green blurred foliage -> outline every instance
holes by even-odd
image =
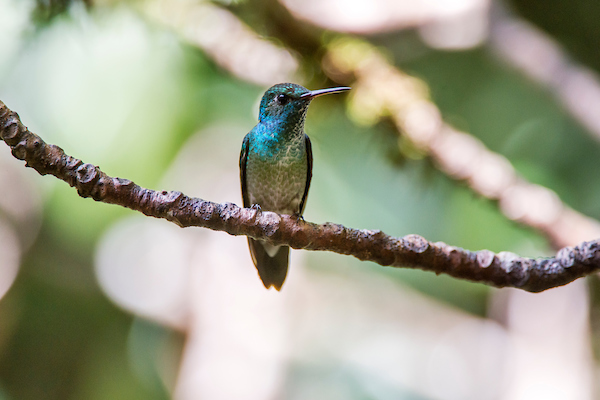
[[[593,184],[593,171],[600,169],[597,142],[564,111],[544,89],[532,84],[516,72],[500,64],[493,56],[483,49],[473,51],[457,53],[432,52],[415,60],[400,64],[408,71],[424,79],[430,85],[433,98],[444,114],[446,120],[480,138],[488,148],[506,156],[523,176],[532,182],[548,187],[557,192],[563,201],[580,211],[595,218],[600,218],[597,195],[600,185]]]
[[[55,18],[64,15],[75,2],[80,2],[90,7],[92,0],[36,0],[36,5],[32,15],[32,19],[36,25],[41,26],[51,23]]]

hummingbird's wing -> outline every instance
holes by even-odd
[[[307,159],[307,174],[305,188],[302,198],[299,205],[299,211],[298,215],[301,216],[303,212],[306,205],[306,201],[312,177],[313,157],[312,152],[312,148],[310,138],[305,133],[305,143]]]
[[[244,138],[241,150],[239,163],[240,167],[240,176],[243,205],[246,208],[252,206],[249,203],[249,198],[247,190],[246,177],[246,168],[248,152],[249,142],[249,135],[246,135]]]

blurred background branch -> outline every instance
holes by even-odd
[[[268,85],[289,79],[315,89],[348,80],[359,89],[345,107],[336,99],[325,99],[310,112],[306,126],[314,144],[315,170],[306,220],[332,220],[350,226],[379,228],[397,237],[409,232],[469,249],[505,250],[531,257],[549,256],[555,248],[597,238],[600,190],[596,108],[598,87],[598,4],[591,0],[560,2],[466,0],[417,2],[384,0],[120,1],[0,0],[0,97],[20,113],[31,129],[107,172],[129,177],[143,186],[175,189],[221,202],[239,198],[237,160],[242,136],[254,125],[258,98]],[[70,188],[22,173],[5,148],[0,150],[0,295],[0,398],[253,398],[560,399],[592,399],[597,392],[598,284],[595,277],[536,295],[508,289],[498,289],[405,269],[366,268],[364,263],[324,253],[295,252],[286,290],[277,297],[258,286],[243,240],[197,230],[181,230],[156,220],[137,218],[117,208],[80,200]],[[355,48],[359,64],[341,50]],[[373,69],[358,69],[363,54]]]
[[[380,53],[365,43],[346,41],[330,44],[324,68],[334,78],[354,77],[355,81],[351,105],[352,113],[360,122],[372,124],[385,116],[389,116],[397,127],[400,136],[399,145],[406,147],[405,141],[409,140],[413,152],[428,155],[436,162],[438,168],[454,179],[465,181],[475,193],[498,202],[500,209],[506,217],[533,228],[544,234],[555,248],[572,245],[590,238],[600,237],[600,222],[579,213],[562,203],[555,192],[539,185],[531,184],[518,174],[506,158],[487,149],[481,141],[466,133],[459,131],[442,121],[440,110],[430,101],[428,89],[424,83],[395,69]]]

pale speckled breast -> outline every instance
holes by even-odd
[[[258,143],[251,138],[249,144],[248,155],[246,167],[246,183],[250,204],[260,204],[262,210],[288,214],[298,213],[301,200],[305,190],[308,164],[304,134],[297,137],[284,144],[275,141]]]

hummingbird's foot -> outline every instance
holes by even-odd
[[[291,216],[295,217],[297,222],[301,222],[299,221],[305,222],[305,221],[304,217],[300,214],[295,213]]]

